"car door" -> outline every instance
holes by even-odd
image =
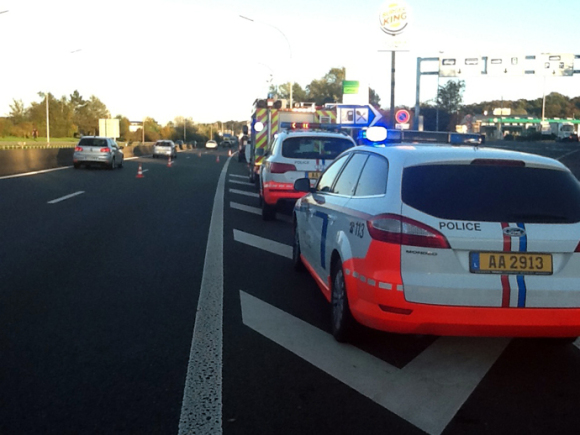
[[[303,225],[299,226],[300,243],[302,254],[310,265],[316,270],[321,270],[314,265],[320,261],[321,255],[320,254],[321,250],[319,242],[320,237],[313,233],[322,231],[322,224],[321,217],[314,214],[325,200],[325,196],[330,193],[337,177],[350,156],[349,154],[345,154],[333,162],[322,175],[317,184],[315,193],[307,195],[301,199],[301,209],[303,216],[302,221]]]
[[[313,195],[313,203],[311,207],[311,228],[314,250],[318,249],[318,258],[314,263],[316,272],[326,283],[330,274],[330,265],[332,251],[341,232],[348,231],[347,214],[345,205],[353,194],[365,163],[368,157],[368,153],[353,152],[352,156],[340,171],[330,191],[321,192]]]

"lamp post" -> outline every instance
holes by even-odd
[[[240,15],[239,16],[240,18],[253,22],[259,23],[273,28],[279,32],[284,38],[285,39],[288,46],[290,57],[290,67],[292,67],[292,51],[290,43],[286,35],[279,28],[268,23],[257,21],[248,17]],[[291,77],[290,80],[290,88],[289,93],[290,103],[290,107],[294,106],[293,105],[293,82]]]

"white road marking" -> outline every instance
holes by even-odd
[[[230,207],[239,210],[258,215],[261,215],[261,209],[257,207],[253,207],[242,204],[241,204],[234,202],[230,202]]]
[[[149,169],[144,169],[143,168],[142,173],[149,171]]]
[[[580,151],[580,148],[569,152],[557,158],[558,161],[562,161],[561,160]]]
[[[509,343],[509,339],[448,337],[440,338],[421,354],[403,368],[399,369],[353,346],[336,342],[332,336],[295,317],[240,290],[243,323],[273,341],[387,409],[408,421],[429,434],[437,435],[442,432]]]
[[[8,179],[22,177],[35,175],[45,173],[61,170],[68,169],[72,168],[74,166],[64,166],[62,167],[55,168],[49,169],[36,171],[32,172],[16,174],[6,176],[2,176],[1,175],[0,180],[4,179]]]
[[[236,189],[229,189],[229,192],[241,195],[257,198],[259,198],[259,194],[254,192],[250,192]]]
[[[222,371],[223,349],[223,230],[225,179],[229,160],[222,169],[215,194],[206,252],[200,293],[194,327],[179,424],[179,435],[192,434],[205,434],[218,435],[222,434]]]
[[[573,345],[580,349],[580,337],[576,339],[573,344],[575,344]]]
[[[250,213],[258,215],[261,215],[262,212],[260,208],[245,205],[234,202],[230,202],[230,207],[236,209]],[[281,214],[278,213],[276,217],[277,219],[285,222],[292,223],[292,218],[289,216]]]
[[[232,178],[232,177],[235,178],[241,178],[247,180],[248,178],[247,174],[246,176],[234,174],[229,174],[229,177]]]
[[[292,259],[292,248],[291,246],[280,243],[274,241],[237,230],[234,229],[234,240],[238,242],[246,244],[287,258]]]
[[[46,202],[49,204],[53,204],[69,199],[82,194],[86,192],[83,191],[79,191],[62,197]]]
[[[228,183],[241,185],[246,186],[252,187],[256,186],[252,183],[239,181],[230,179]]]

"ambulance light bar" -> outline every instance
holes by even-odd
[[[297,122],[283,122],[280,124],[282,129],[300,130],[321,129],[331,130],[333,129],[338,130],[342,128],[341,124],[321,123]]]

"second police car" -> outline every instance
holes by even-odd
[[[270,148],[266,151],[265,160],[260,172],[260,196],[263,220],[275,219],[276,209],[280,202],[289,201],[293,202],[305,194],[294,190],[294,181],[303,177],[309,178],[313,185],[323,172],[341,152],[356,145],[356,143],[351,137],[341,133],[322,130],[312,130],[313,125],[293,123],[294,128],[306,128],[302,130],[286,130],[277,135]]]
[[[519,152],[467,146],[401,144],[387,147],[362,146],[350,149],[338,157],[312,189],[308,179],[298,179],[295,184],[297,190],[309,193],[296,202],[294,213],[295,238],[292,258],[296,268],[306,267],[331,305],[332,333],[338,341],[348,340],[354,321],[381,330],[402,333],[475,336],[519,336],[558,337],[565,343],[580,335],[580,184],[567,168],[555,160]]]

